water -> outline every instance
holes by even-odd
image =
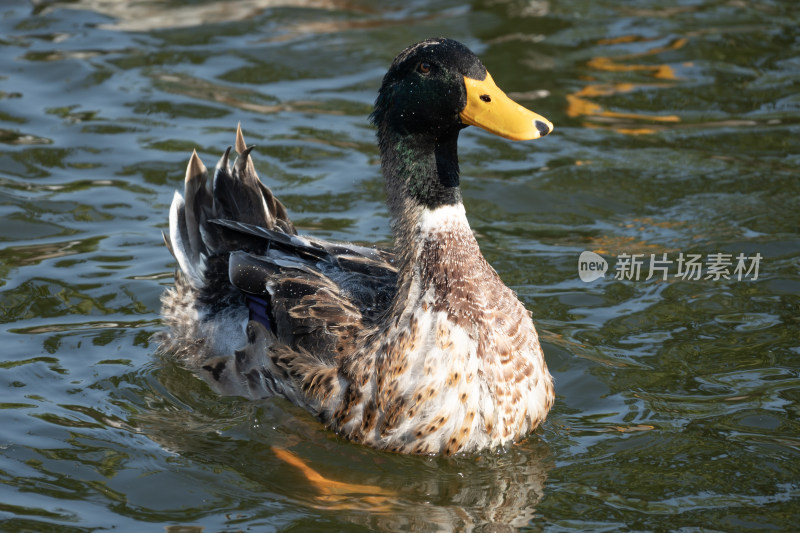
[[[377,7],[369,1],[116,2],[78,1],[5,4],[0,10],[0,408],[0,521],[3,531],[167,530],[172,531],[487,530],[494,526],[538,530],[791,530],[800,518],[800,182],[800,20],[794,1],[584,1],[388,2]],[[472,129],[461,136],[464,201],[485,255],[533,312],[559,395],[548,421],[531,437],[505,453],[444,459],[396,456],[342,442],[304,412],[282,401],[249,402],[216,396],[188,372],[156,354],[150,336],[160,330],[159,295],[170,284],[174,265],[160,238],[170,201],[193,147],[211,165],[231,141],[241,120],[263,178],[283,200],[301,230],[333,239],[390,242],[373,132],[366,120],[381,77],[394,55],[406,45],[433,34],[454,37],[479,52],[498,83],[516,99],[555,122],[555,134],[533,143],[511,143]],[[587,284],[578,277],[578,256],[587,249],[609,262],[605,278]],[[640,279],[615,280],[625,254],[644,254]],[[702,278],[677,278],[679,254],[701,256]],[[705,279],[711,254],[730,254],[729,279]],[[734,275],[737,255],[760,258],[758,277]],[[659,271],[648,280],[650,253],[669,262],[666,282]]]

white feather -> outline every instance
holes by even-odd
[[[420,216],[419,224],[419,228],[422,235],[428,235],[434,232],[438,232],[445,228],[452,227],[468,226],[464,205],[460,203],[456,205],[447,205],[432,209],[425,209]]]
[[[197,288],[202,287],[203,283],[202,277],[197,267],[202,268],[202,260],[200,265],[193,265],[186,250],[187,243],[183,239],[181,235],[180,228],[181,221],[179,219],[181,212],[185,208],[183,196],[177,191],[175,191],[169,214],[169,234],[173,252],[181,270],[193,286]]]

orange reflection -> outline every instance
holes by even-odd
[[[584,127],[607,127],[619,133],[630,135],[652,134],[662,128],[656,125],[642,126],[640,122],[645,121],[663,124],[680,122],[680,117],[676,115],[651,115],[636,113],[628,113],[608,110],[594,100],[598,97],[609,96],[630,92],[642,88],[658,88],[671,87],[678,79],[672,67],[665,64],[652,65],[632,63],[634,59],[658,54],[670,50],[679,49],[687,44],[687,39],[681,38],[674,41],[667,46],[657,47],[634,54],[621,55],[615,58],[605,57],[596,57],[589,60],[586,65],[592,69],[604,72],[636,72],[643,73],[662,82],[645,84],[628,82],[604,84],[600,83],[587,85],[573,94],[567,95],[567,114],[571,117],[586,117],[590,122],[583,122]],[[646,42],[647,40],[635,35],[629,35],[597,41],[598,45],[610,45],[635,42]]]
[[[367,508],[372,512],[387,512],[391,511],[397,499],[397,493],[378,486],[346,483],[325,477],[309,466],[300,458],[290,451],[277,447],[272,447],[274,452],[278,458],[300,470],[316,490],[317,494],[315,498],[321,508],[330,509],[346,510],[363,509]]]
[[[645,254],[671,252],[677,250],[664,243],[652,243],[647,241],[647,234],[654,232],[654,228],[681,231],[696,232],[696,228],[685,221],[672,221],[668,220],[658,221],[650,217],[637,217],[620,226],[630,230],[636,230],[637,236],[619,234],[607,235],[598,235],[586,241],[585,247],[601,255],[618,255],[623,252],[630,253],[641,253]],[[655,231],[660,234],[664,233]]]
[[[677,79],[672,68],[667,65],[626,65],[618,63],[610,58],[604,57],[598,57],[590,60],[586,66],[600,70],[613,72],[632,71],[649,71],[653,72],[653,77],[663,79]]]

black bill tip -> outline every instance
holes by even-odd
[[[542,137],[543,137],[547,135],[551,132],[550,126],[541,121],[537,120],[535,122],[535,126],[538,131]]]

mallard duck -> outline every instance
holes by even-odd
[[[383,81],[371,117],[377,133],[394,241],[394,251],[322,240],[297,234],[284,206],[259,179],[239,126],[235,145],[238,156],[230,168],[230,147],[224,152],[211,178],[195,151],[186,170],[184,196],[176,191],[169,214],[169,233],[163,238],[178,264],[174,287],[163,296],[163,316],[170,329],[163,334],[160,347],[203,376],[217,393],[258,399],[279,396],[310,411],[332,430],[346,439],[384,450],[418,454],[472,453],[506,445],[529,434],[546,416],[554,400],[553,385],[530,313],[482,256],[465,214],[459,182],[457,142],[460,131],[471,124],[512,140],[530,140],[549,134],[554,127],[547,119],[520,106],[499,89],[478,57],[462,44],[446,38],[428,39],[404,49],[394,60]]]

